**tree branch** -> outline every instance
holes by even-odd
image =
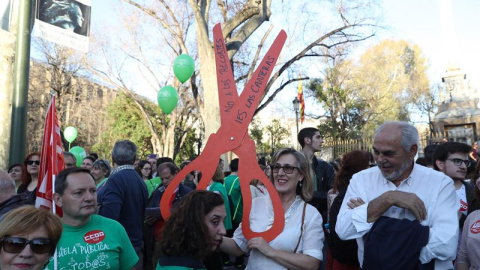
[[[273,25],[270,25],[268,29],[265,33],[258,46],[257,49],[255,56],[253,60],[249,71],[247,76],[247,80],[249,80],[253,74],[255,66],[256,66],[258,61],[261,50],[262,49],[265,42],[265,41],[271,32],[273,28]]]
[[[278,88],[274,91],[272,95],[270,95],[268,99],[262,104],[258,107],[254,114],[254,116],[268,105],[275,97],[278,93],[291,83],[294,82],[304,80],[308,80],[311,78],[307,77],[302,77],[304,78],[298,78],[290,79],[286,82],[284,83]]]

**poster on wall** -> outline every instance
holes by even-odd
[[[60,45],[69,47],[79,51],[88,52],[89,39],[90,33],[91,7],[91,0],[37,0],[34,31],[34,35]]]
[[[1,29],[6,30],[4,31],[9,31],[10,25],[11,4],[11,2],[13,1],[9,0],[1,0],[0,3],[0,25]]]

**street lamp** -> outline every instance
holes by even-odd
[[[300,99],[299,101],[298,97],[294,97],[296,98],[292,101],[295,112],[296,124],[296,132],[297,136],[299,132],[298,119],[299,121],[298,116],[300,104]],[[297,149],[298,147],[298,141],[297,143]]]

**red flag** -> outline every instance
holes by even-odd
[[[304,97],[303,93],[302,84],[302,80],[299,81],[298,94],[298,98],[300,102],[300,115],[301,123],[303,123],[305,119],[305,112],[304,114],[305,106]],[[300,76],[301,78],[301,73]]]
[[[51,210],[61,216],[61,208],[52,209],[53,207],[54,179],[59,172],[64,169],[63,149],[62,147],[59,123],[56,114],[55,97],[53,94],[46,116],[44,130],[44,135],[42,145],[41,160],[37,188],[37,195],[35,204],[37,208],[45,208]]]

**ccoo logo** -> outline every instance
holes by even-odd
[[[477,220],[470,228],[471,233],[475,234],[480,233],[480,220]]]
[[[103,231],[97,230],[92,230],[94,231],[87,232],[83,238],[85,242],[89,244],[93,244],[101,242],[105,237],[105,233]]]

